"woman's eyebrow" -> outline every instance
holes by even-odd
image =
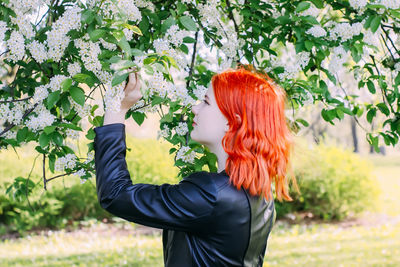
[[[209,99],[208,95],[205,95],[205,98]]]

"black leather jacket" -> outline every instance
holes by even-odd
[[[116,123],[94,128],[96,136],[94,141],[97,191],[99,203],[105,209],[111,213],[126,220],[148,226],[163,229],[163,249],[165,266],[175,267],[202,266],[262,266],[268,237],[276,218],[275,212],[274,201],[267,201],[263,198],[251,197],[245,189],[238,190],[229,183],[229,178],[224,169],[221,173],[197,172],[184,178],[177,184],[166,184],[158,185],[138,183],[133,185],[126,164],[125,124]]]

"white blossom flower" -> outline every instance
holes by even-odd
[[[79,139],[79,131],[77,130],[70,129],[66,129],[66,134],[67,138],[68,138],[75,139],[73,140]]]
[[[345,41],[352,38],[360,34],[363,28],[363,27],[362,23],[358,22],[351,25],[348,23],[334,23],[334,27],[330,30],[330,34],[329,39],[332,40],[337,40],[338,37],[340,37],[342,41]]]
[[[57,158],[55,162],[55,166],[54,167],[55,171],[63,171],[68,168],[69,169],[73,169],[76,165],[76,160],[77,158],[75,154],[69,153],[62,157]]]
[[[35,36],[32,25],[30,22],[30,21],[27,16],[26,16],[22,13],[20,11],[16,11],[16,17],[11,17],[11,21],[12,23],[17,25],[19,29],[19,32],[23,35],[28,39],[30,39]]]
[[[5,33],[8,29],[6,22],[2,21],[0,21],[0,44],[4,41],[5,35]]]
[[[167,138],[170,136],[171,132],[171,131],[165,123],[162,130],[158,130],[157,133],[157,140],[161,139],[160,138],[160,137]]]
[[[91,109],[91,105],[90,105],[85,102],[84,105],[85,106],[82,106],[76,102],[76,101],[71,98],[71,96],[68,96],[69,102],[70,102],[73,109],[77,112],[79,117],[84,118],[86,118],[89,114]]]
[[[52,125],[56,117],[56,116],[50,113],[43,104],[39,104],[32,115],[31,114],[26,122],[26,126],[31,130],[34,132],[36,132],[43,129],[47,126],[48,126]],[[37,116],[33,116],[36,112]]]
[[[179,122],[178,126],[176,126],[174,130],[175,130],[177,134],[183,136],[189,131],[188,126],[186,122]]]
[[[374,4],[380,4],[384,6],[388,9],[399,9],[400,7],[400,2],[397,0],[376,0]]]
[[[104,99],[105,103],[105,110],[110,110],[115,112],[119,112],[120,110],[121,102],[122,100],[125,96],[124,88],[125,88],[126,83],[124,80],[122,83],[113,87],[112,87],[110,82],[107,87],[108,88],[105,93]]]
[[[101,53],[100,42],[95,43],[89,40],[87,41],[83,40],[88,37],[86,35],[84,38],[76,39],[74,41],[75,47],[79,48],[79,54],[83,62],[86,69],[95,73],[96,74],[100,72],[102,68],[101,64],[97,56]]]
[[[71,30],[80,28],[81,24],[81,13],[82,9],[77,6],[73,6],[73,7],[66,10],[63,14],[52,26],[52,30],[47,33],[47,39],[49,50],[48,49],[49,57],[56,61],[56,62],[60,61],[61,57],[63,56],[64,52],[70,41],[70,39],[66,34]]]
[[[314,25],[314,26],[307,30],[306,33],[311,35],[317,38],[326,36],[327,33],[326,33],[325,29],[318,25]]]
[[[366,0],[349,0],[349,2],[350,6],[354,8],[355,9],[359,10],[362,9],[368,4]]]
[[[73,175],[77,176],[81,178],[81,177],[86,175],[86,172],[84,168],[79,169],[77,172],[76,171]],[[81,182],[81,184],[85,182],[86,180],[87,179],[82,179]]]
[[[104,48],[112,51],[117,49],[117,45],[112,43],[110,43],[101,38],[99,40],[101,44]]]
[[[348,54],[343,47],[344,46],[339,46],[334,48],[333,47],[333,52],[331,56],[328,69],[333,73],[336,73],[341,66],[346,62],[348,58]]]
[[[30,52],[32,56],[38,63],[42,63],[48,59],[48,54],[45,45],[36,40],[35,40],[29,44],[26,45],[27,48]]]
[[[15,62],[22,59],[25,54],[25,47],[24,40],[25,42],[23,35],[17,31],[13,31],[10,36],[9,40],[7,42],[7,46],[10,52],[9,59]]]
[[[299,13],[300,16],[307,16],[318,17],[319,14],[321,14],[321,10],[317,8],[313,5],[309,5],[311,6],[307,9]]]
[[[177,160],[181,159],[185,162],[190,163],[194,163],[195,155],[196,157],[195,151],[188,152],[191,150],[190,147],[186,146],[183,146],[178,150],[177,155]]]
[[[67,68],[67,70],[71,77],[75,76],[76,74],[81,73],[81,66],[79,62],[73,62],[75,63],[70,63]]]
[[[180,30],[178,25],[173,25],[167,30],[166,35],[166,39],[171,43],[178,47],[183,43],[183,38],[190,35],[190,32],[185,30]]]
[[[59,90],[61,90],[61,84],[64,80],[69,78],[63,75],[54,75],[50,80],[49,87],[52,92]]]
[[[35,91],[33,97],[33,102],[36,103],[44,100],[49,94],[48,90],[49,86],[49,84],[45,84],[47,85],[41,85],[35,88]]]

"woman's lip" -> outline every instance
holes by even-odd
[[[194,123],[193,121],[192,126],[196,125],[195,121]]]

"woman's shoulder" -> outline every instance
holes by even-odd
[[[189,175],[182,180],[181,182],[183,181],[190,182],[202,187],[212,187],[216,190],[217,190],[223,185],[228,183],[229,177],[226,173],[224,169],[223,171],[219,172],[212,172],[202,171],[194,172]]]

